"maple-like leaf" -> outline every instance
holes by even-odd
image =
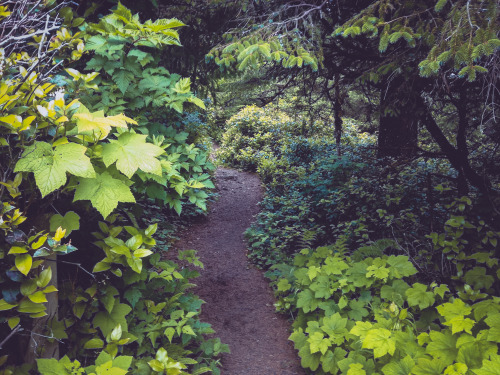
[[[34,144],[26,148],[21,158],[17,163],[14,170],[16,172],[33,172],[37,186],[40,190],[43,197],[64,185],[67,181],[66,172],[80,177],[91,178],[95,176],[95,172],[89,158],[85,154],[87,148],[81,145],[74,143],[68,143],[57,146],[53,149],[51,145],[45,142],[35,142]]]
[[[392,361],[390,362],[382,368],[382,372],[386,375],[409,375],[412,369],[415,365],[415,363],[411,356],[407,356],[399,361]]]
[[[60,226],[64,230],[66,230],[65,237],[68,237],[73,230],[77,230],[81,227],[79,222],[80,216],[73,211],[69,211],[63,216],[59,214],[53,215],[50,219],[50,231],[55,232]]]
[[[310,352],[313,353],[320,352],[324,355],[327,351],[331,343],[329,339],[325,338],[323,334],[320,332],[315,332],[314,334],[310,335],[307,341],[310,343]]]
[[[431,292],[427,291],[427,286],[419,283],[415,283],[412,288],[406,290],[407,301],[410,306],[416,306],[418,305],[420,309],[424,309],[432,305],[435,301],[435,295]]]
[[[100,140],[106,138],[111,130],[112,127],[128,128],[127,123],[136,124],[138,123],[130,118],[122,114],[111,116],[105,116],[103,111],[99,111],[92,113],[85,107],[81,105],[78,110],[73,116],[72,119],[76,120],[78,131],[79,134],[88,135],[93,135],[98,136]]]
[[[118,170],[130,178],[139,169],[145,172],[160,175],[162,174],[162,167],[160,162],[156,157],[165,152],[161,147],[146,142],[146,135],[135,134],[129,132],[125,132],[120,135],[117,140],[110,140],[110,143],[103,145],[102,156],[105,165],[108,167],[115,162]]]
[[[90,200],[92,204],[102,215],[105,218],[116,208],[119,202],[135,202],[135,199],[131,192],[129,187],[121,180],[113,178],[107,171],[98,175],[94,178],[81,178],[75,192],[74,201],[83,200]]]
[[[448,321],[456,317],[469,315],[473,309],[469,305],[464,303],[462,300],[457,298],[451,303],[445,303],[437,307],[438,312]]]
[[[488,340],[500,343],[500,313],[496,312],[491,314],[485,319],[485,321],[490,327],[490,329],[488,333]]]
[[[380,328],[378,329],[373,329],[369,331],[363,341],[362,347],[364,348],[373,349],[374,353],[374,358],[378,358],[383,356],[387,354],[393,355],[396,348],[395,344],[395,340],[391,338],[391,333],[388,329]]]
[[[452,335],[448,330],[444,330],[443,332],[431,331],[429,335],[431,340],[426,348],[426,352],[435,358],[439,358],[443,360],[446,365],[452,364],[456,358],[458,351],[456,347],[457,338]]]
[[[302,308],[306,313],[312,311],[316,310],[318,306],[318,301],[314,296],[311,290],[307,289],[298,293],[297,306],[298,308]]]

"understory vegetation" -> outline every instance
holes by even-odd
[[[170,246],[180,222],[177,216],[189,217],[203,212],[212,193],[211,173],[215,168],[208,159],[209,148],[200,129],[199,108],[205,104],[190,91],[190,80],[158,66],[160,50],[181,44],[176,30],[184,24],[176,18],[142,22],[121,4],[96,23],[87,22],[63,3],[23,1],[0,8],[2,31],[0,102],[1,212],[0,227],[1,289],[1,374],[186,374],[219,373],[217,355],[229,349],[216,338],[204,338],[214,330],[198,318],[203,301],[189,291],[202,265],[193,249],[180,253],[178,258],[193,267],[182,267],[163,256]]]
[[[480,374],[495,373],[500,366],[498,327],[500,316],[498,252],[499,229],[487,201],[477,195],[457,196],[450,167],[446,161],[429,159],[405,160],[382,160],[376,157],[375,138],[367,133],[358,134],[356,121],[345,119],[345,134],[339,151],[332,130],[307,118],[293,120],[276,105],[269,105],[263,108],[246,107],[229,119],[218,154],[222,163],[258,173],[267,188],[256,222],[246,232],[252,260],[267,271],[277,295],[277,310],[293,318],[293,332],[290,337],[299,353],[303,367],[316,374]]]
[[[267,192],[254,224],[246,231],[250,259],[267,273],[276,296],[276,309],[291,318],[291,337],[305,370],[312,374],[372,375],[500,375],[500,126],[500,53],[499,8],[496,0],[368,0],[358,1],[300,0],[256,1],[154,0],[15,0],[0,3],[0,375],[59,374],[220,374],[220,355],[230,350],[199,317],[203,302],[190,291],[202,265],[194,249],[166,256],[180,227],[197,215],[203,215],[216,195],[213,182],[212,141],[218,142],[217,163],[259,174]]]

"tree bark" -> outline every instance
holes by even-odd
[[[377,151],[378,157],[384,157],[389,156],[393,157],[412,156],[416,154],[418,147],[418,116],[415,115],[418,109],[414,100],[408,97],[409,92],[404,90],[404,81],[396,78],[387,86],[387,90],[382,90],[380,101],[380,118],[378,140],[378,147]]]
[[[483,194],[488,194],[490,190],[490,183],[487,177],[479,175],[472,167],[469,160],[465,133],[466,119],[461,118],[466,115],[465,108],[458,108],[459,112],[459,128],[457,132],[457,149],[452,145],[439,127],[423,99],[419,97],[417,101],[424,110],[420,112],[422,122],[447,158],[452,166],[458,173],[458,182],[459,194],[464,195],[468,193],[468,183],[476,188]]]

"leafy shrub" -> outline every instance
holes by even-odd
[[[314,250],[305,249],[294,257],[293,266],[280,265],[274,267],[280,276],[275,282],[279,299],[276,305],[282,311],[291,312],[295,319],[293,324],[294,330],[290,337],[299,351],[302,366],[311,370],[316,374],[412,374],[417,375],[426,374],[461,373],[487,374],[500,365],[499,340],[496,329],[500,315],[500,304],[498,298],[485,293],[479,300],[451,292],[446,284],[431,283],[429,286],[419,283],[417,271],[407,256],[392,256],[369,257],[356,261],[347,255],[345,243],[339,240],[335,245]],[[475,291],[491,293],[491,285],[476,285]]]
[[[17,35],[14,40],[35,40],[38,44],[16,42],[8,55],[1,50],[0,95],[0,155],[1,159],[0,220],[1,321],[2,347],[9,340],[17,341],[0,360],[1,374],[35,372],[34,362],[23,364],[25,353],[13,349],[23,346],[21,331],[33,332],[28,339],[37,342],[39,337],[61,343],[62,359],[38,359],[38,373],[77,374],[132,373],[199,374],[210,371],[218,373],[216,356],[228,349],[217,339],[203,340],[204,333],[212,333],[210,326],[199,321],[200,300],[188,292],[196,272],[188,268],[181,269],[173,262],[162,261],[153,235],[157,229],[157,223],[141,225],[145,220],[132,214],[141,211],[139,206],[125,205],[148,198],[143,195],[151,187],[146,182],[159,180],[166,192],[162,199],[178,212],[187,201],[203,210],[210,186],[209,173],[213,167],[206,159],[206,151],[186,142],[189,134],[166,128],[163,136],[148,133],[146,115],[153,107],[157,112],[182,111],[183,102],[203,103],[190,92],[188,81],[157,70],[142,78],[171,80],[162,87],[171,91],[167,101],[148,107],[150,103],[134,101],[134,93],[124,86],[141,85],[126,73],[152,57],[153,49],[140,49],[179,43],[175,29],[183,24],[174,19],[142,23],[121,4],[97,25],[87,25],[83,19],[74,18],[72,9],[48,2],[26,0],[13,14],[6,6],[1,6],[0,25],[18,34],[30,30],[27,35]],[[104,62],[102,75],[97,72],[83,74],[72,68],[59,71],[60,65],[79,59],[85,51],[95,51],[94,58],[109,63],[116,58],[125,64],[110,71]],[[33,29],[11,26],[42,14],[53,27],[42,37]],[[197,266],[202,266],[192,251],[180,256]],[[47,317],[47,301],[58,310],[58,316]],[[81,28],[75,33],[61,25],[60,21]],[[44,344],[27,349],[40,356]],[[55,280],[52,272],[57,260],[59,280]],[[132,54],[126,56],[121,48],[127,45]],[[93,232],[97,242],[90,244],[89,232]],[[52,298],[58,289],[60,300]],[[101,100],[95,101],[96,90]],[[120,112],[126,108],[128,117]]]
[[[244,108],[228,120],[225,133],[223,134],[221,147],[218,154],[218,159],[223,163],[247,170],[256,171],[260,160],[274,154],[284,142],[295,136],[326,136],[324,125],[318,122],[308,122],[302,119],[293,119],[272,103],[262,108],[255,106],[249,106]]]

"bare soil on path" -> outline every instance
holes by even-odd
[[[290,323],[282,316],[275,313],[273,293],[262,272],[250,264],[246,256],[247,250],[243,235],[244,231],[249,227],[259,210],[258,205],[263,193],[258,176],[253,174],[219,167],[216,172],[216,185],[220,195],[219,199],[212,205],[208,216],[191,225],[181,234],[180,239],[174,246],[179,250],[195,249],[205,266],[196,282],[198,286],[194,291],[204,302],[201,317],[203,321],[211,323],[216,332],[215,336],[220,337],[223,343],[229,344],[231,354],[224,354],[222,358],[222,375],[301,375],[306,373],[300,366],[298,356],[288,338],[290,331]]]

